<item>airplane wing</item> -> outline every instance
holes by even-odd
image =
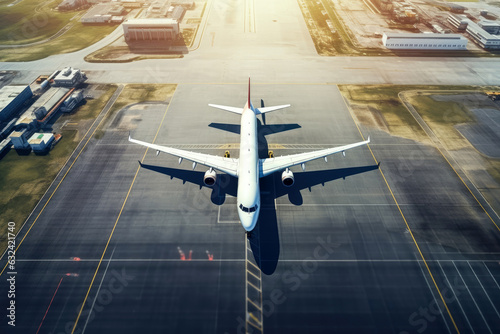
[[[231,112],[238,114],[242,114],[243,110],[243,108],[242,108],[227,106],[213,104],[209,104],[210,107],[212,107],[223,110]]]
[[[338,147],[325,149],[321,150],[278,157],[272,158],[260,159],[260,163],[261,167],[260,177],[266,176],[274,172],[285,169],[292,166],[307,162],[313,160],[325,157],[336,153],[343,152],[349,149],[368,144],[370,140],[369,136],[366,141],[360,142]]]
[[[269,112],[271,112],[277,110],[286,108],[292,106],[289,104],[285,105],[281,105],[277,106],[265,107],[257,108],[256,110],[258,114],[263,114]]]
[[[217,156],[194,152],[182,150],[174,148],[162,146],[141,141],[133,139],[129,136],[129,141],[133,143],[148,147],[152,149],[170,154],[175,156],[181,158],[195,162],[218,170],[226,173],[237,178],[238,159],[226,158]]]

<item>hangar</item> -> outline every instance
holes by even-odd
[[[0,122],[9,121],[10,117],[17,111],[24,102],[33,96],[30,86],[7,86],[0,89]]]
[[[383,45],[389,49],[403,49],[432,50],[465,50],[467,45],[468,40],[459,34],[448,34],[426,33],[384,33],[382,39]]]
[[[176,40],[179,34],[179,23],[173,19],[154,18],[150,19],[131,19],[124,22],[123,25],[124,34],[126,41],[143,41],[166,40]]]

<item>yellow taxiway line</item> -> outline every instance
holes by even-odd
[[[46,207],[49,203],[56,192],[81,154],[84,150],[91,139],[94,135],[98,128],[99,128],[106,118],[104,114],[101,120],[87,140],[74,160],[48,199],[22,239],[18,244],[15,251],[17,252],[19,248],[43,212]],[[114,99],[110,99],[110,101],[104,106],[103,110],[107,109],[106,114],[107,114],[118,97],[123,89],[124,86],[119,86],[115,92],[119,92]],[[94,121],[87,131],[83,137],[82,142],[91,130],[97,121],[98,117]],[[0,273],[0,277],[1,276],[9,264],[8,260],[6,264]],[[18,232],[19,233],[21,231],[22,227]],[[112,101],[111,105],[108,104]],[[69,160],[72,155],[70,155]],[[65,164],[62,168],[64,168]]]
[[[89,287],[83,302],[72,330],[70,334],[74,334],[76,327],[81,316],[81,314],[85,305],[91,290],[96,277],[101,265],[106,252],[113,235],[121,216],[127,202],[129,196],[138,174],[141,167],[140,165],[137,169],[124,201],[121,208],[112,230],[105,247],[96,269]],[[168,110],[171,104],[170,102],[166,109],[158,128],[152,143],[154,143],[156,140],[165,118]],[[147,154],[149,148],[147,148],[141,160],[141,164],[143,162]],[[172,101],[176,91],[177,87],[172,95],[171,101]]]
[[[453,317],[439,288],[423,254],[414,236],[405,216],[402,211],[398,202],[380,166],[378,169],[399,211],[404,221],[412,239],[420,255],[431,278],[433,283],[436,288],[441,300],[442,301],[451,320],[457,333],[459,334],[460,332]],[[355,125],[363,140],[366,140],[362,133],[352,114],[351,110],[347,104],[346,105],[348,110]],[[376,164],[379,163],[376,158],[369,144],[366,144]]]

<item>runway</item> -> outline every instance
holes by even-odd
[[[262,98],[267,105],[290,103],[293,107],[266,115],[267,131],[259,143],[264,156],[270,146],[276,155],[305,151],[307,145],[334,146],[359,141],[370,134],[373,144],[328,159],[308,163],[306,172],[293,168],[297,184],[289,191],[282,186],[279,174],[261,179],[262,203],[261,219],[248,244],[262,270],[262,315],[264,332],[315,333],[444,333],[489,333],[500,327],[499,248],[499,232],[445,160],[435,148],[356,124],[335,85],[255,85],[252,89],[254,105]],[[135,138],[164,145],[197,146],[205,153],[223,154],[228,144],[238,143],[239,135],[223,129],[239,123],[239,116],[208,108],[207,102],[238,106],[244,104],[246,92],[242,85],[179,85],[170,103],[137,106],[118,113],[100,139],[92,137],[61,183],[55,182],[26,224],[17,240],[24,238],[17,254],[17,333],[105,333],[173,332],[243,333],[246,325],[246,286],[245,251],[247,244],[243,229],[235,218],[235,180],[221,174],[216,189],[200,187],[205,169],[201,166],[192,171],[189,161],[179,165],[176,158],[152,152],[126,142],[129,130]],[[4,273],[0,282],[0,291],[8,291]],[[237,157],[238,149],[230,149],[232,156]]]

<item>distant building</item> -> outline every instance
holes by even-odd
[[[467,8],[463,6],[453,3],[447,3],[444,5],[448,6],[449,10],[453,13],[456,13],[463,14]]]
[[[82,17],[81,22],[84,24],[103,24],[108,23],[111,21],[112,17],[112,15],[108,14],[97,14],[90,16],[86,16]]]
[[[383,12],[388,12],[392,11],[393,7],[394,7],[393,2],[392,0],[371,0],[372,3],[379,9]]]
[[[80,71],[81,70],[70,67],[65,67],[62,71],[53,78],[54,84],[54,86],[57,86],[72,87],[84,81],[86,77],[85,78],[85,73]]]
[[[29,136],[30,132],[27,128],[22,130],[13,132],[9,137],[16,150],[22,150],[31,149],[27,139],[28,135]]]
[[[31,146],[32,150],[36,153],[41,153],[47,151],[50,147],[55,138],[53,134],[51,133],[34,133],[30,139],[28,140],[28,144]]]
[[[480,22],[476,23],[467,18],[463,15],[457,15],[449,14],[448,20],[451,24],[459,30],[465,30],[477,44],[481,47],[485,49],[500,49],[500,37],[495,34],[500,34],[500,24],[494,21],[482,20]]]
[[[419,21],[419,17],[415,10],[415,8],[409,3],[405,1],[400,1],[402,2],[393,2],[392,7],[392,15],[396,21],[404,23],[414,23]]]
[[[121,3],[123,7],[128,8],[140,8],[143,6],[144,2],[145,1],[133,0],[121,0]]]
[[[25,128],[36,129],[40,127],[43,123],[48,121],[51,116],[55,114],[55,110],[59,103],[70,90],[69,88],[62,88],[51,87],[46,91],[33,103],[31,107],[26,110],[16,123],[16,128]],[[51,112],[52,112],[49,117],[45,117]]]
[[[193,9],[195,6],[195,2],[191,0],[173,0],[170,4],[170,5],[175,7],[176,6],[182,6],[187,9]]]
[[[61,110],[63,112],[71,112],[75,107],[75,106],[83,100],[83,93],[82,89],[74,92],[62,103]]]
[[[468,40],[459,34],[446,34],[424,33],[384,33],[382,39],[383,45],[389,49],[414,50],[465,50],[467,45]]]
[[[107,14],[114,16],[119,16],[125,13],[125,8],[123,6],[119,5],[115,5],[108,10]]]
[[[477,24],[469,20],[469,22],[466,31],[474,40],[478,45],[485,49],[500,49],[500,36],[490,34]]]
[[[82,6],[86,3],[86,0],[64,0],[59,4],[57,8],[61,11],[68,10],[72,10],[78,8]]]
[[[22,105],[26,101],[33,96],[30,86],[6,86],[0,89],[0,122],[10,121],[9,120],[13,115]]]
[[[465,31],[468,25],[469,19],[464,15],[450,14],[447,19],[448,22],[458,30],[461,31]]]
[[[487,10],[481,10],[480,13],[481,16],[489,20],[497,20],[498,18],[498,16],[496,14],[492,13]]]
[[[167,12],[167,18],[170,18],[175,20],[180,23],[184,16],[186,11],[185,7],[181,6],[177,6],[173,7],[173,6],[169,8]]]
[[[116,24],[122,23],[124,20],[124,16],[112,16],[111,21],[109,22]]]
[[[150,18],[165,18],[167,15],[168,10],[170,6],[167,2],[162,2],[154,1],[150,6],[147,11],[147,17]]]
[[[100,24],[109,23],[113,15],[108,12],[113,11],[113,8],[118,8],[112,4],[108,3],[101,3],[94,6],[86,12],[86,14],[79,20],[84,24]]]
[[[480,27],[487,32],[493,35],[498,35],[500,32],[500,25],[498,22],[489,20],[482,20],[477,23],[479,27]]]
[[[122,24],[126,41],[163,41],[174,40],[178,38],[179,34],[179,24],[176,20],[170,19],[131,19],[126,21]]]

